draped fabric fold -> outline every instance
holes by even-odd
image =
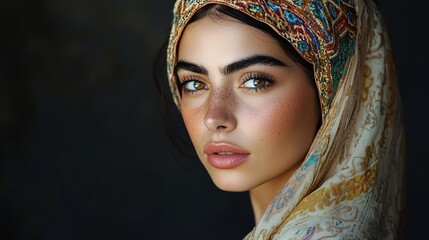
[[[260,221],[245,239],[394,239],[401,238],[404,199],[403,186],[403,174],[405,154],[404,136],[402,123],[400,98],[388,35],[381,16],[375,4],[369,0],[235,0],[178,0],[175,5],[173,25],[167,55],[167,69],[173,97],[180,109],[173,73],[178,42],[187,22],[197,10],[208,4],[223,4],[242,12],[270,26],[280,35],[287,39],[303,58],[314,65],[315,80],[318,88],[322,118],[322,124],[303,163],[278,193],[269,206]]]

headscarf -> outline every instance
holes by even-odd
[[[187,23],[196,11],[208,4],[223,4],[244,13],[269,26],[291,43],[303,58],[313,64],[316,84],[318,89],[322,119],[322,124],[302,164],[280,190],[270,204],[259,222],[244,239],[396,239],[402,237],[404,195],[403,190],[403,174],[405,149],[400,100],[392,55],[387,31],[376,5],[370,0],[178,0],[175,5],[173,23],[167,53],[167,68],[171,90],[176,103],[180,109],[173,71],[176,60],[177,43]]]

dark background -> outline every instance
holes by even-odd
[[[126,0],[118,1],[50,0],[14,1],[1,0],[0,6],[0,239],[56,239],[242,239],[253,227],[253,217],[247,193],[229,193],[218,190],[204,171],[190,170],[182,166],[167,138],[163,122],[162,103],[153,80],[152,62],[162,43],[168,35],[174,1]],[[402,98],[407,141],[407,158],[406,179],[407,203],[406,238],[412,239],[425,235],[427,229],[424,219],[429,213],[425,198],[429,192],[429,160],[424,152],[426,137],[429,133],[427,122],[428,68],[428,45],[425,36],[429,22],[427,1],[378,0],[379,7],[385,18],[392,42]]]

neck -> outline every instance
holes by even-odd
[[[255,222],[257,225],[268,207],[271,202],[280,190],[289,179],[294,171],[298,168],[300,164],[296,164],[293,168],[279,176],[265,183],[250,190],[250,198],[254,214]]]
[[[253,210],[254,215],[255,223],[258,224],[263,215],[270,203],[273,199],[275,196],[277,192],[276,192],[272,189],[265,189],[261,186],[258,187],[250,191],[250,198]]]

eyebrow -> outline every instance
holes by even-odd
[[[181,60],[179,60],[176,65],[175,70],[176,73],[182,70],[185,70],[201,74],[206,75],[208,75],[208,70],[202,66],[192,63]]]
[[[232,63],[228,65],[221,69],[221,74],[226,75],[231,74],[238,71],[255,65],[276,66],[287,66],[286,64],[279,60],[273,57],[264,55],[255,55],[240,60]],[[176,73],[181,70],[185,70],[205,75],[208,75],[208,70],[202,66],[196,64],[181,60],[179,60],[176,65]]]

